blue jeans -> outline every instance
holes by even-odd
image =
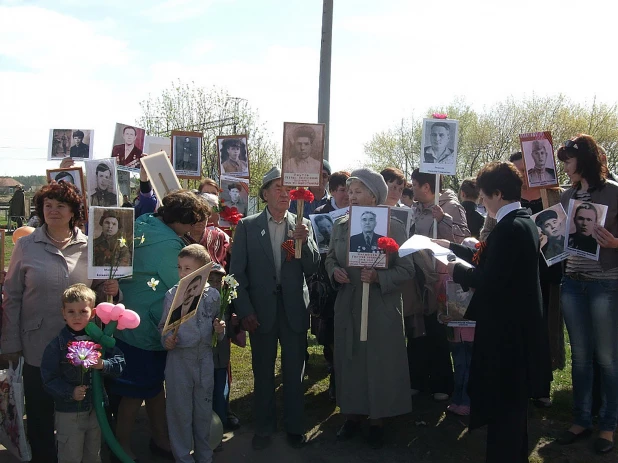
[[[565,276],[562,280],[561,289],[561,297],[562,311],[569,335],[572,352],[572,377],[574,401],[574,423],[589,429],[592,425],[592,410],[593,357],[596,353],[596,359],[601,371],[601,389],[602,403],[600,411],[599,427],[601,431],[614,431],[617,423],[618,407],[618,280],[603,280],[585,281],[575,280]]]
[[[228,376],[227,368],[215,368],[214,371],[213,406],[213,410],[219,417],[224,426],[227,425],[227,415],[229,395]]]
[[[468,382],[472,355],[473,343],[461,341],[463,342],[449,342],[453,358],[454,368],[454,391],[452,397],[452,403],[456,405],[470,406],[470,399],[467,392]]]

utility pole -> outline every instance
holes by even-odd
[[[324,142],[324,159],[329,160],[329,140],[330,98],[331,64],[332,38],[333,8],[333,0],[323,0],[323,12],[321,42],[320,67],[319,86],[318,119],[318,123],[325,123]]]

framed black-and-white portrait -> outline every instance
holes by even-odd
[[[567,215],[561,204],[557,204],[531,216],[537,227],[539,234],[541,253],[548,266],[553,265],[566,259],[570,255],[565,249],[565,242],[567,239]]]
[[[390,208],[387,206],[350,206],[349,229],[349,243],[348,266],[353,267],[365,267],[386,268],[388,263],[386,254],[378,247],[378,239],[388,236],[390,221]]]
[[[247,135],[233,135],[229,136],[220,136],[216,138],[219,163],[219,169],[220,175],[225,175],[241,177],[249,177],[249,162],[247,146]]]
[[[171,151],[171,139],[168,137],[160,137],[145,135],[144,146],[143,152],[148,154],[152,154],[163,151],[169,155],[170,155]]]
[[[90,160],[84,162],[87,188],[87,198],[89,206],[112,207],[120,206],[119,202],[116,169],[116,158],[106,158],[108,159]]]
[[[159,202],[170,192],[176,190],[181,189],[181,185],[169,159],[167,153],[163,152],[150,154],[142,159],[142,163],[159,201]]]
[[[529,188],[537,188],[541,187],[545,188],[558,186],[558,181],[551,132],[548,131],[544,132],[528,133],[519,135],[525,169],[525,179]]]
[[[455,175],[457,163],[458,133],[458,129],[459,121],[452,119],[443,119],[427,118],[423,120],[423,126],[421,142],[421,147],[420,172],[426,173],[439,174]]]
[[[324,132],[325,124],[315,124],[284,122],[282,161],[282,177],[284,186],[301,187],[319,187],[321,183],[321,177],[323,166],[324,144]]]
[[[233,208],[234,207],[245,217],[247,217],[249,196],[249,178],[241,178],[228,175],[222,175],[220,178],[220,198],[225,206]],[[228,227],[231,225],[221,216],[219,223],[224,228]]]
[[[68,157],[70,157],[76,160],[91,159],[93,156],[94,130],[90,129],[50,129],[48,152],[48,160],[56,161]]]
[[[464,317],[471,299],[474,293],[472,290],[466,291],[457,283],[449,279],[446,283],[446,314],[449,318],[447,325],[457,327],[473,327],[477,324],[473,321],[467,320]]]
[[[333,229],[334,223],[332,218],[329,213],[323,213],[321,214],[310,214],[309,218],[311,222],[314,233],[315,240],[318,246],[319,252],[324,255],[328,250]]]
[[[203,294],[206,285],[208,281],[209,274],[214,264],[211,262],[207,264],[181,279],[178,284],[165,324],[162,331],[163,335],[179,326],[191,318],[195,315]]]
[[[608,206],[600,204],[571,199],[569,202],[567,221],[569,226],[568,233],[568,237],[565,243],[565,250],[569,253],[593,260],[599,260],[599,253],[600,247],[594,236],[594,224],[602,226],[605,224]]]
[[[203,134],[200,132],[171,131],[172,149],[171,161],[178,178],[197,179],[201,179],[202,147],[202,140]]]
[[[135,213],[133,208],[105,207],[90,207],[88,225],[89,234],[88,239],[88,279],[116,279],[130,276],[133,272],[134,226]]]
[[[140,168],[140,160],[143,153],[144,141],[146,133],[144,129],[129,125],[120,123],[116,123],[115,130],[114,139],[111,156],[117,159],[117,164],[129,170],[138,172]]]

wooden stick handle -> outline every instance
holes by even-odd
[[[368,319],[368,304],[370,284],[363,281],[362,298],[361,323],[360,334],[360,341],[367,341]]]

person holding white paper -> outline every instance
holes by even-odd
[[[457,244],[439,240],[439,244],[448,247],[460,257],[477,264],[473,269],[457,263],[448,264],[448,272],[464,290],[475,289],[464,318],[476,322],[476,327],[468,390],[471,401],[469,429],[475,429],[488,424],[486,463],[519,463],[528,461],[527,407],[530,397],[541,397],[551,373],[548,341],[542,313],[542,298],[539,280],[539,261],[540,251],[538,231],[528,212],[520,204],[522,176],[511,162],[493,162],[484,166],[476,178],[487,211],[496,217],[497,223],[486,242],[475,251]]]

